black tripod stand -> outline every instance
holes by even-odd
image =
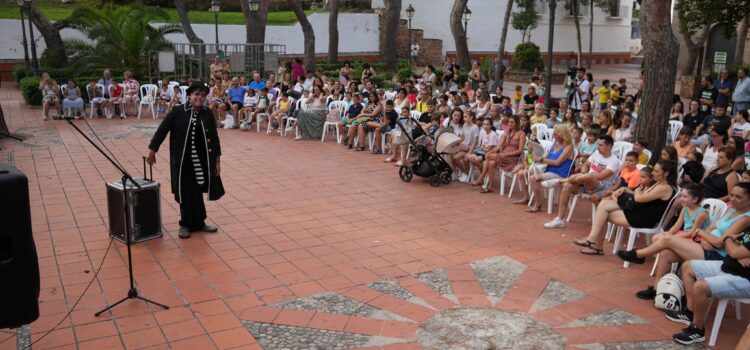
[[[139,295],[138,291],[134,285],[134,280],[132,263],[131,242],[132,226],[131,228],[130,216],[128,212],[128,206],[132,205],[131,194],[127,187],[127,182],[129,181],[140,190],[141,187],[131,176],[128,172],[124,169],[105,152],[90,138],[75,125],[72,118],[66,118],[70,125],[88,141],[122,174],[123,198],[123,210],[125,217],[125,233],[128,257],[128,265],[130,288],[128,291],[127,296],[102,310],[95,313],[95,316],[98,316],[104,312],[109,310],[129,299],[139,299],[144,301],[161,307],[165,309],[169,309],[169,307],[160,303],[148,299]]]

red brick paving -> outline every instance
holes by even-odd
[[[360,286],[367,282],[396,277],[402,286],[440,310],[450,308],[453,304],[409,275],[445,267],[455,292],[463,305],[491,306],[468,262],[503,254],[529,266],[498,306],[527,311],[550,277],[587,293],[589,297],[532,314],[554,327],[616,306],[652,323],[624,327],[554,328],[569,339],[569,345],[591,342],[666,339],[682,327],[668,321],[647,302],[635,299],[632,294],[649,283],[648,264],[624,270],[619,259],[610,255],[597,257],[581,256],[568,241],[588,230],[588,204],[582,203],[568,229],[544,230],[541,224],[551,218],[545,214],[527,214],[497,194],[479,195],[473,187],[456,183],[435,189],[416,177],[410,184],[399,181],[395,168],[380,161],[382,157],[348,151],[333,142],[299,141],[256,133],[222,130],[222,177],[228,194],[218,202],[207,202],[210,220],[221,228],[218,234],[195,234],[189,241],[176,238],[178,209],[169,192],[168,147],[158,154],[153,176],[162,183],[162,218],[165,230],[163,238],[133,245],[136,279],[141,292],[148,298],[171,305],[170,311],[130,300],[97,318],[93,313],[124,296],[127,289],[126,248],[115,241],[96,280],[74,312],[57,330],[35,345],[34,349],[70,347],[81,349],[161,347],[200,349],[260,348],[254,338],[241,326],[240,319],[298,325],[376,335],[413,337],[417,323],[407,327],[405,323],[268,307],[264,305],[330,290],[394,311],[407,318],[421,320],[435,312]],[[0,98],[10,130],[45,135],[59,133],[61,143],[48,145],[48,138],[34,137],[21,146],[4,140],[0,158],[4,162],[12,151],[17,167],[29,176],[33,226],[42,274],[41,318],[30,325],[34,341],[58,322],[80,296],[108,246],[105,182],[117,179],[119,174],[63,121],[39,121],[40,109],[27,109],[11,82],[0,88]],[[149,138],[132,117],[127,120],[95,120],[90,123],[101,130],[103,140],[125,167],[138,175]],[[736,321],[729,312],[722,325],[718,348],[728,349],[736,342],[748,321]],[[0,349],[14,348],[15,335],[0,331]],[[419,348],[414,342],[381,347],[385,349]],[[156,123],[147,118],[140,123],[147,126]]]

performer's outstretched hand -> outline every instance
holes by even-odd
[[[156,163],[155,152],[152,150],[150,150],[148,155],[146,158],[146,162],[150,165],[152,165]]]

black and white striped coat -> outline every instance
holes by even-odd
[[[171,188],[176,200],[180,202],[182,186],[181,181],[185,181],[181,176],[183,161],[192,163],[189,140],[190,121],[193,108],[188,104],[176,105],[165,117],[153,136],[148,148],[157,153],[168,133],[170,140],[170,154]],[[197,113],[197,122],[196,137],[203,139],[198,144],[202,146],[197,152],[202,164],[208,164],[208,168],[202,170],[205,176],[206,186],[201,186],[208,194],[208,200],[217,200],[224,195],[224,189],[220,177],[215,175],[217,157],[221,156],[221,147],[216,122],[210,110],[204,106]]]

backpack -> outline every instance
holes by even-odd
[[[678,311],[682,310],[682,301],[685,294],[682,280],[674,273],[668,273],[659,280],[656,287],[656,296],[654,301],[654,305],[657,309]]]

